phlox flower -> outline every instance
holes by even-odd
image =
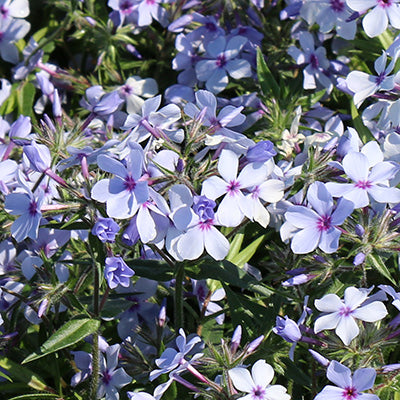
[[[99,399],[105,396],[105,400],[119,400],[119,389],[132,382],[132,378],[127,374],[123,368],[117,368],[118,364],[118,358],[120,350],[120,346],[118,343],[107,348],[105,354],[106,358],[100,353],[101,358],[100,363],[101,368],[100,373],[100,382],[97,393]]]
[[[353,202],[355,208],[365,207],[370,203],[369,196],[379,203],[396,203],[400,202],[400,189],[389,186],[389,180],[394,177],[399,168],[398,163],[387,161],[383,161],[383,154],[376,142],[370,142],[364,146],[360,152],[351,151],[343,158],[342,167],[347,176],[354,182],[350,183],[343,183],[329,182],[325,185],[333,197],[342,197]]]
[[[19,174],[18,179],[23,191],[16,193],[16,192],[8,194],[5,198],[5,205],[4,207],[7,212],[12,215],[20,215],[13,223],[11,227],[11,233],[17,242],[21,242],[28,237],[34,240],[36,240],[38,236],[39,227],[42,215],[41,212],[41,207],[44,201],[44,195],[42,191],[37,195],[33,194],[20,173]]]
[[[215,216],[214,209],[216,205],[214,201],[204,196],[197,196],[192,200],[193,209],[189,208],[180,208],[170,216],[176,227],[182,231],[177,241],[176,247],[177,253],[181,259],[185,259],[194,260],[201,256],[205,249],[215,260],[223,260],[228,253],[230,246],[229,242],[224,235],[215,228],[219,223]]]
[[[311,25],[315,22],[319,25],[320,32],[327,33],[336,28],[337,35],[347,40],[353,40],[355,35],[357,24],[356,20],[349,20],[349,18],[353,13],[347,5],[345,0],[306,0],[303,4],[300,11],[300,16],[306,20]]]
[[[315,48],[314,37],[309,31],[301,31],[299,35],[299,40],[303,51],[292,45],[288,50],[288,54],[293,57],[297,64],[301,66],[304,65],[303,76],[304,76],[303,85],[304,89],[316,89],[318,84],[331,90],[333,86],[331,80],[328,75],[328,70],[330,66],[329,60],[326,57],[326,51],[324,47]]]
[[[138,27],[146,26],[150,25],[154,19],[158,21],[163,27],[166,27],[168,23],[168,14],[165,8],[161,7],[162,0],[141,0],[137,6],[138,18]]]
[[[121,257],[107,257],[105,261],[105,266],[104,275],[109,287],[113,289],[120,285],[124,287],[128,287],[130,283],[130,278],[134,275],[134,271],[127,265]]]
[[[400,27],[400,15],[399,0],[346,0],[349,7],[355,11],[362,13],[372,8],[373,9],[364,16],[362,23],[365,33],[370,37],[378,36],[386,30],[389,22],[394,28],[399,29]]]
[[[181,112],[178,106],[174,104],[169,104],[159,109],[161,102],[161,95],[159,95],[145,100],[141,107],[141,115],[135,113],[133,114],[129,114],[122,128],[125,130],[132,130],[125,142],[130,141],[141,142],[146,139],[151,135],[157,138],[161,138],[167,136],[176,141],[179,142],[183,140],[183,130],[171,130],[171,126],[181,118]]]
[[[274,376],[274,371],[271,365],[270,365],[263,360],[258,360],[252,367],[251,374],[245,367],[237,367],[228,371],[229,376],[235,388],[242,392],[248,393],[247,395],[236,398],[239,400],[290,400],[290,395],[286,393],[286,388],[280,385],[270,385],[271,382]]]
[[[171,347],[167,348],[155,362],[159,369],[153,370],[150,374],[149,380],[153,381],[161,375],[175,370],[175,373],[182,372],[191,364],[203,356],[202,352],[194,354],[190,360],[185,359],[193,349],[195,345],[201,342],[200,337],[196,335],[188,341],[184,331],[180,328],[178,337],[176,339],[177,350]]]
[[[325,313],[315,321],[314,330],[316,334],[326,329],[335,329],[335,332],[346,346],[359,334],[359,328],[356,319],[367,322],[375,322],[384,318],[387,314],[386,306],[380,301],[375,301],[362,305],[367,301],[370,290],[366,289],[358,289],[354,287],[348,287],[344,293],[344,300],[342,300],[335,294],[328,294],[319,299],[315,300],[315,305],[318,310]]]
[[[2,18],[10,18],[8,17],[17,18],[25,18],[29,15],[30,11],[29,6],[29,0],[0,0],[0,14]]]
[[[252,205],[241,190],[261,185],[266,179],[268,172],[266,164],[256,163],[247,164],[237,176],[239,166],[238,157],[233,151],[223,149],[218,164],[218,171],[221,177],[213,176],[203,182],[202,190],[202,194],[213,200],[225,195],[220,204],[216,215],[217,219],[221,225],[232,227],[239,225],[246,214],[250,214]]]
[[[240,79],[246,77],[250,77],[252,73],[250,64],[247,60],[238,58],[240,52],[248,40],[244,37],[239,35],[231,38],[227,41],[226,36],[220,36],[211,42],[206,47],[206,59],[199,61],[195,67],[196,75],[199,81],[206,82],[206,89],[214,93],[218,93],[225,89],[228,83],[228,74],[235,79]]]
[[[242,106],[238,107],[228,105],[222,108],[217,115],[217,100],[214,94],[205,90],[200,90],[195,93],[196,103],[189,103],[185,106],[184,110],[187,115],[193,119],[200,118],[201,113],[205,113],[201,120],[203,125],[209,128],[206,140],[206,145],[213,146],[218,145],[222,142],[236,142],[246,149],[250,146],[254,145],[253,141],[249,139],[244,135],[229,128],[241,125],[245,122],[246,118],[241,112],[243,108]]]
[[[375,61],[374,66],[378,76],[373,76],[361,71],[354,71],[350,72],[346,79],[347,86],[354,94],[354,102],[357,107],[359,107],[365,99],[371,96],[379,90],[390,90],[394,88],[395,84],[396,75],[389,76],[395,66],[398,56],[393,57],[388,66],[386,68],[387,60],[387,54],[384,50],[381,56]]]
[[[364,368],[356,370],[352,377],[350,369],[333,359],[330,363],[327,369],[327,378],[337,386],[328,385],[313,399],[316,400],[379,400],[379,397],[373,394],[366,394],[361,392],[372,388],[374,384],[376,376],[376,371],[372,368]]]
[[[314,182],[309,188],[307,194],[307,200],[313,209],[300,205],[292,205],[285,214],[286,222],[281,228],[283,233],[289,228],[293,230],[291,248],[295,254],[305,254],[313,251],[318,247],[323,251],[327,253],[332,253],[337,250],[339,243],[341,232],[338,228],[352,212],[354,208],[353,203],[344,199],[340,199],[335,208],[332,196],[322,182]]]
[[[120,219],[129,218],[136,214],[140,204],[148,200],[149,195],[147,181],[141,180],[144,156],[143,150],[139,144],[133,143],[130,146],[130,153],[127,160],[126,166],[119,161],[107,155],[100,154],[97,159],[100,168],[105,171],[113,174],[117,177],[110,179],[104,179],[97,182],[92,189],[91,196],[93,199],[106,204],[107,213],[109,217]]]
[[[143,98],[148,98],[152,97],[156,95],[158,91],[158,87],[157,83],[154,79],[150,78],[143,79],[138,76],[133,76],[128,78],[126,82],[120,89],[120,96],[126,98],[126,107],[128,114],[132,114],[139,113],[144,102]]]
[[[0,54],[2,59],[8,62],[15,64],[18,62],[18,50],[15,44],[27,34],[30,29],[30,23],[22,19],[6,18],[0,18]]]

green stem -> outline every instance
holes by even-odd
[[[178,263],[176,272],[175,293],[175,297],[174,301],[175,309],[175,330],[177,333],[179,329],[183,327],[184,318],[183,309],[183,286],[184,272],[185,274],[184,267],[184,263]]]
[[[99,348],[99,333],[98,331],[93,334],[92,359],[92,375],[90,391],[90,400],[97,400],[97,393],[99,382],[100,365]],[[100,288],[99,269],[97,265],[93,263],[94,273],[94,281],[93,302],[94,315],[97,319],[99,315],[99,296]]]

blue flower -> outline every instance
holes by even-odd
[[[106,400],[118,400],[120,396],[119,395],[118,390],[124,386],[132,382],[132,378],[127,374],[123,368],[117,368],[118,364],[118,359],[120,348],[119,343],[111,346],[106,349],[106,360],[101,354],[101,369],[100,374],[101,376],[97,394],[98,399],[105,397]]]
[[[111,218],[99,218],[95,224],[92,229],[92,234],[97,236],[103,243],[107,242],[111,243],[115,241],[116,234],[119,232],[119,225]]]
[[[309,188],[307,194],[307,199],[313,209],[304,206],[298,205],[291,206],[285,214],[286,222],[283,226],[283,233],[290,225],[294,231],[291,246],[292,251],[297,254],[305,254],[313,251],[318,247],[323,251],[327,253],[332,253],[337,250],[339,239],[341,232],[338,228],[353,211],[354,207],[353,202],[343,199],[337,202],[336,209],[332,197],[323,182],[315,182]]]
[[[373,388],[376,376],[376,371],[372,368],[364,368],[356,370],[352,378],[350,369],[338,362],[334,360],[330,362],[327,371],[327,378],[337,386],[327,385],[313,400],[379,400],[379,397],[373,394],[364,394],[360,392]]]
[[[248,40],[244,37],[239,35],[230,38],[228,42],[224,36],[220,36],[206,46],[207,53],[206,54],[207,59],[199,61],[195,66],[196,75],[199,81],[206,81],[206,89],[214,93],[218,93],[225,89],[228,83],[228,74],[235,79],[240,79],[246,77],[250,77],[252,73],[250,64],[247,60],[239,58],[239,53]]]
[[[113,289],[120,285],[124,287],[128,287],[130,283],[130,278],[134,275],[134,271],[130,268],[128,266],[121,257],[107,257],[105,261],[105,266],[104,275],[110,288]]]

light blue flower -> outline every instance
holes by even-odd
[[[293,227],[292,232],[291,250],[296,254],[305,254],[313,251],[318,247],[323,251],[327,253],[332,253],[337,250],[339,239],[341,232],[338,228],[352,212],[354,208],[353,202],[343,199],[339,200],[335,208],[332,196],[322,182],[314,182],[309,188],[307,194],[307,200],[313,209],[300,205],[291,206],[285,214],[286,222],[282,228],[284,233],[288,226]]]
[[[136,214],[140,204],[146,202],[149,197],[148,186],[147,181],[141,180],[144,156],[142,147],[135,143],[131,143],[131,148],[126,167],[119,161],[107,155],[100,154],[97,160],[100,168],[105,171],[113,174],[117,177],[110,179],[103,179],[96,183],[92,189],[91,196],[93,199],[106,204],[107,215],[112,218],[122,219],[129,218]]]
[[[361,392],[372,388],[374,384],[376,376],[376,371],[372,368],[364,368],[356,370],[352,378],[350,369],[334,360],[330,362],[330,363],[327,369],[327,378],[337,386],[327,385],[313,400],[379,400],[379,397],[373,394],[366,394]]]
[[[367,322],[375,322],[381,320],[388,314],[385,305],[380,301],[375,301],[362,305],[368,300],[369,289],[358,289],[354,287],[348,287],[344,293],[344,300],[342,300],[335,294],[328,294],[315,301],[316,308],[324,314],[315,321],[314,330],[316,334],[324,330],[335,329],[335,332],[346,346],[359,334],[359,328],[356,319]]]
[[[252,73],[250,64],[247,60],[239,58],[239,53],[248,40],[244,37],[239,35],[231,38],[227,41],[226,37],[220,36],[211,42],[206,47],[206,59],[200,61],[196,64],[195,69],[198,80],[206,82],[206,89],[214,93],[218,93],[224,90],[228,83],[228,74],[235,79],[240,79],[246,77],[250,77]]]
[[[363,13],[372,8],[372,10],[365,15],[363,19],[362,24],[366,34],[370,37],[378,36],[386,30],[389,22],[394,28],[399,29],[400,27],[400,13],[399,0],[346,0],[349,7],[355,11]]]

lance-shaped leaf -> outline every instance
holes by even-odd
[[[64,325],[56,332],[40,347],[40,351],[37,353],[33,353],[23,360],[21,364],[27,363],[68,347],[82,340],[89,335],[97,331],[100,325],[100,321],[88,318],[80,318],[68,322]]]

